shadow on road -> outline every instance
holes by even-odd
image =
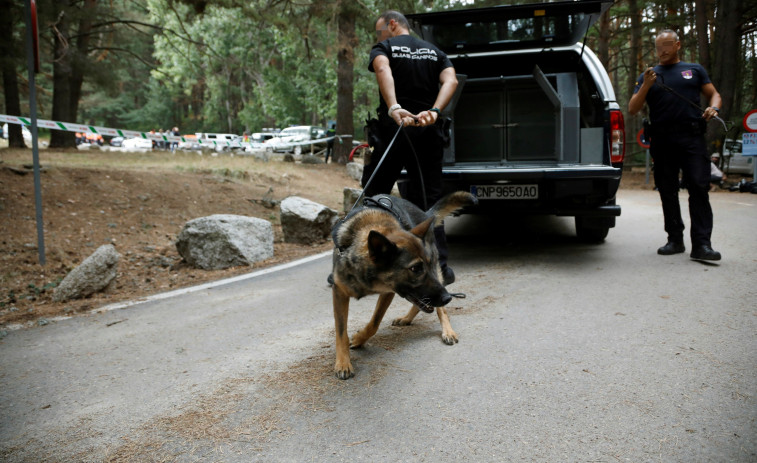
[[[575,233],[573,217],[539,216],[511,217],[499,217],[479,215],[465,215],[448,219],[445,227],[449,244],[451,259],[458,261],[469,261],[488,262],[506,259],[553,258],[557,261],[569,258],[585,258],[591,251],[601,249],[605,244],[588,244],[579,240]],[[613,230],[611,229],[607,240],[612,240]]]

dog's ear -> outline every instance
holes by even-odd
[[[368,248],[371,259],[378,265],[390,263],[394,258],[397,252],[397,246],[382,234],[374,230],[371,230],[368,237]]]
[[[427,219],[409,231],[414,235],[423,240],[424,240],[429,231],[433,229],[433,224],[436,219],[432,216]]]

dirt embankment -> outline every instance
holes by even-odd
[[[173,167],[144,170],[137,167],[108,168],[104,162],[92,167],[66,167],[64,163],[50,158],[41,176],[46,265],[39,264],[32,174],[22,167],[23,161],[0,151],[0,283],[0,330],[16,324],[45,324],[48,318],[84,312],[102,305],[250,272],[249,266],[213,271],[195,269],[183,264],[174,243],[184,223],[194,218],[215,214],[235,214],[263,218],[274,223],[274,257],[255,265],[255,270],[331,249],[329,241],[308,245],[283,243],[278,207],[265,207],[263,197],[279,201],[289,195],[298,195],[326,205],[341,212],[344,186],[359,186],[340,165],[307,165],[295,164],[271,166],[249,159],[235,161],[236,167],[212,167],[184,170]],[[58,303],[52,301],[53,290],[66,274],[103,244],[113,244],[121,255],[116,282],[103,292],[88,299]],[[250,170],[243,169],[248,162]]]

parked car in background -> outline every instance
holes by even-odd
[[[226,146],[223,150],[224,151],[240,152],[244,152],[246,148],[249,144],[250,140],[249,136],[245,137],[244,135],[238,135],[233,137],[230,141],[231,145]]]
[[[458,87],[451,103],[442,114],[442,122],[449,125],[450,142],[443,157],[443,187],[446,192],[460,190],[469,191],[478,197],[480,204],[469,212],[514,216],[539,214],[574,217],[577,237],[588,242],[602,242],[621,211],[616,201],[625,152],[625,133],[623,117],[607,72],[598,57],[582,43],[587,30],[612,4],[612,0],[587,0],[491,7],[406,15],[413,29],[424,39],[436,45],[448,54],[458,74]]]
[[[751,175],[754,171],[754,156],[743,156],[743,140],[726,139],[724,142],[723,153],[723,171],[727,174],[736,174]]]
[[[184,141],[178,143],[178,150],[193,151],[201,150],[201,147],[199,143],[196,135],[189,134],[183,136]]]
[[[326,142],[320,142],[313,145],[306,143],[310,141],[325,138],[327,129],[323,127],[313,126],[292,126],[282,130],[273,137],[265,141],[264,145],[267,151],[286,152],[300,154],[304,151],[311,151],[311,145],[313,150],[323,150],[326,146]]]
[[[245,152],[254,152],[266,149],[265,142],[275,137],[277,133],[273,132],[255,132],[250,135],[244,149]]]
[[[238,135],[227,133],[196,133],[197,140],[202,148],[210,149],[219,152],[230,149],[229,143],[237,137]]]
[[[139,138],[135,137],[133,138],[128,138],[123,141],[121,147],[125,150],[133,150],[137,151],[146,150],[153,150],[153,144],[152,140],[144,138]]]
[[[255,132],[250,135],[251,140],[254,142],[263,143],[268,140],[276,136],[276,133],[272,132]]]

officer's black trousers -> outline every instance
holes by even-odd
[[[713,212],[709,201],[710,173],[710,162],[704,138],[700,133],[676,133],[672,131],[660,134],[652,134],[650,153],[654,160],[654,177],[656,186],[659,191],[663,209],[665,229],[669,241],[683,242],[684,224],[682,218],[678,195],[680,186],[679,179],[679,172],[683,172],[683,182],[689,193],[689,211],[691,222],[691,238],[692,246],[711,245],[711,237],[713,226]]]
[[[390,194],[394,184],[398,179],[403,168],[407,170],[408,179],[399,187],[402,197],[426,211],[442,197],[442,179],[441,175],[443,155],[443,143],[439,126],[417,127],[407,127],[402,129],[408,136],[400,132],[378,171],[366,188],[366,184],[375,170],[387,146],[399,127],[395,126],[382,126],[380,136],[383,146],[375,146],[369,163],[365,165],[361,182],[365,189],[365,196],[369,197],[379,194]],[[443,267],[447,264],[448,250],[443,226],[437,226],[434,231],[437,246],[439,253],[439,262]],[[417,162],[413,152],[413,148],[417,156]],[[424,208],[424,189],[426,203]]]

